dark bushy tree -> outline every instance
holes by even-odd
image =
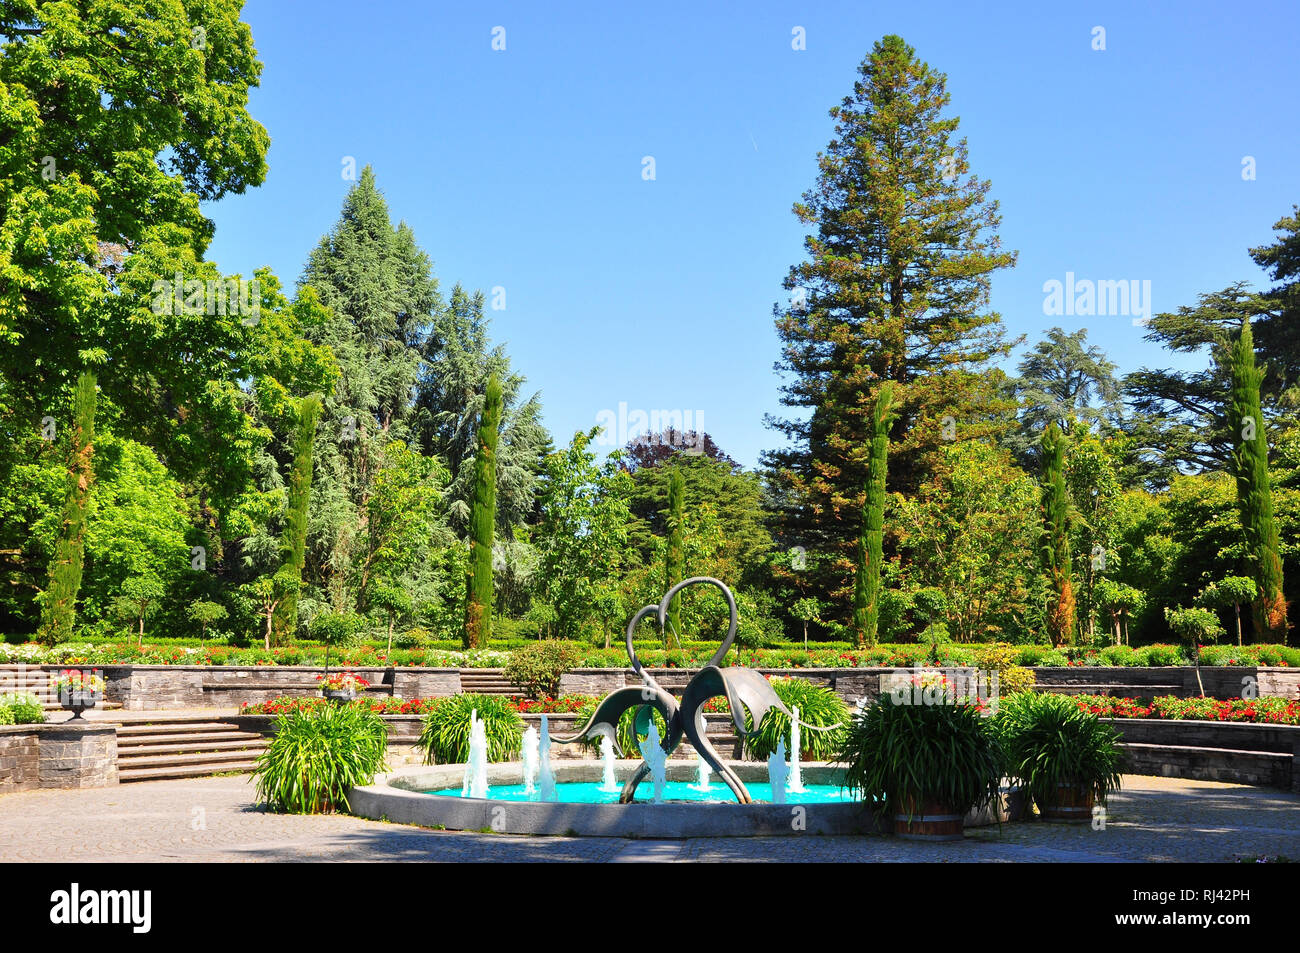
[[[1259,388],[1265,372],[1256,366],[1252,333],[1248,321],[1243,323],[1232,351],[1231,421],[1236,430],[1236,446],[1233,457],[1239,513],[1248,548],[1248,557],[1257,587],[1253,608],[1256,640],[1285,643],[1288,629],[1281,559],[1269,477],[1267,441]]]
[[[500,382],[494,374],[487,382],[483,412],[478,430],[478,447],[475,456],[475,476],[471,499],[469,564],[467,578],[465,625],[463,643],[466,648],[485,648],[492,630],[493,588],[492,580],[494,531],[496,518],[496,458],[499,439],[503,398]]]

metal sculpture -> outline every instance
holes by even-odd
[[[707,738],[703,706],[711,697],[726,697],[738,733],[742,738],[754,732],[746,731],[745,711],[749,712],[755,732],[767,712],[773,708],[793,717],[764,676],[756,670],[733,666],[720,667],[735,638],[738,618],[735,599],[729,588],[718,579],[701,576],[687,579],[671,587],[658,605],[646,605],[633,616],[626,631],[626,647],[632,668],[642,679],[644,684],[617,689],[602,700],[584,728],[574,736],[552,739],[558,743],[591,742],[604,735],[622,757],[617,740],[617,725],[624,714],[635,707],[637,735],[644,734],[653,710],[663,716],[667,728],[660,746],[669,757],[685,737],[713,770],[722,778],[740,803],[753,803],[749,792],[734,771],[721,758]],[[686,685],[680,703],[643,668],[632,643],[638,626],[649,614],[655,614],[661,633],[665,628],[670,601],[682,590],[697,583],[718,586],[727,602],[730,616],[727,635],[710,660]],[[649,765],[643,760],[620,794],[620,803],[630,803],[640,782],[649,774]],[[830,729],[800,723],[802,727],[822,731]]]

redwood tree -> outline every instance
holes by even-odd
[[[894,449],[888,478],[893,490],[915,489],[944,441],[995,432],[1003,403],[986,371],[992,359],[1008,353],[999,315],[989,309],[990,276],[1014,263],[1014,255],[999,250],[997,203],[988,198],[989,184],[970,173],[965,141],[957,138],[958,118],[942,115],[950,100],[944,75],[929,68],[900,37],[885,36],[862,63],[851,94],[830,111],[835,135],[819,158],[819,179],[793,210],[813,231],[806,239],[807,259],[791,267],[784,284],[791,293],[790,307],[775,310],[782,351],[778,367],[791,378],[783,388],[783,404],[807,412],[770,423],[788,438],[790,448],[766,453],[765,462],[773,471],[785,542],[826,552],[831,574],[820,582],[846,614],[866,485],[867,456],[873,429],[870,395],[884,379],[895,382],[897,418],[890,432]]]

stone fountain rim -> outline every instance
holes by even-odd
[[[726,837],[804,834],[836,835],[886,833],[892,828],[889,819],[861,801],[829,804],[715,803],[682,802],[617,804],[577,804],[554,802],[520,802],[437,796],[419,792],[461,785],[465,765],[451,764],[406,768],[378,776],[373,784],[352,789],[348,796],[352,814],[365,818],[452,830],[550,836],[604,836],[642,838]],[[597,759],[553,764],[557,782],[600,781],[603,765]],[[836,783],[843,778],[843,766],[824,762],[803,763],[804,780],[810,784]],[[519,761],[488,765],[489,784],[522,783],[522,766]],[[767,781],[765,763],[729,761],[743,781]],[[1003,797],[1001,820],[1015,820],[1023,813],[1023,799],[1018,789],[1010,789]],[[694,780],[696,773],[695,761],[683,760],[668,763],[668,780]],[[983,826],[997,822],[992,808],[967,816],[967,826]],[[614,762],[620,784],[641,762],[625,759]]]

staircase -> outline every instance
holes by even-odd
[[[259,733],[242,731],[231,725],[200,716],[165,717],[161,715],[146,722],[126,722],[117,728],[119,782],[123,782],[200,777],[229,772],[248,772],[254,770],[256,757],[266,748],[267,740]]]
[[[502,669],[460,669],[461,693],[506,696],[527,696],[527,691],[509,682],[504,676]]]

